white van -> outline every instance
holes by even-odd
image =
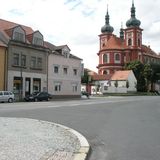
[[[10,91],[0,91],[0,102],[7,102],[12,103],[15,99],[15,98],[14,94]]]

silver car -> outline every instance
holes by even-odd
[[[10,91],[0,91],[0,102],[7,102],[12,103],[15,99],[15,98],[14,94]]]

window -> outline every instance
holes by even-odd
[[[59,71],[59,67],[58,66],[54,66],[54,73],[58,73]]]
[[[64,68],[63,69],[63,73],[66,74],[67,74],[68,70],[66,67]]]
[[[31,57],[31,66],[32,68],[36,68],[36,57]]]
[[[115,63],[119,63],[120,61],[120,55],[121,54],[117,53],[114,55]]]
[[[38,58],[37,61],[37,66],[38,68],[42,68],[42,58]]]
[[[72,86],[72,90],[73,92],[77,92],[78,89],[77,84],[73,84]]]
[[[77,69],[73,69],[73,74],[76,75],[77,75]]]
[[[24,34],[19,32],[14,32],[14,39],[20,41],[24,41]]]
[[[41,38],[35,37],[34,36],[33,43],[33,44],[38,45],[43,45],[43,40]]]
[[[109,73],[106,71],[107,70],[103,71],[103,75],[107,75]]]
[[[128,40],[128,46],[131,46],[132,45],[132,41],[130,37]]]
[[[13,65],[19,66],[19,54],[15,53],[13,56]]]
[[[26,55],[22,55],[21,58],[21,66],[24,67],[26,66]]]
[[[103,63],[109,63],[109,55],[108,54],[104,54],[103,57]]]
[[[139,38],[138,40],[138,46],[140,47],[141,46],[141,42]]]
[[[61,91],[61,83],[57,83],[54,85],[54,89],[56,92]]]

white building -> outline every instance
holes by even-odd
[[[110,86],[108,87],[108,91],[106,92],[111,93],[120,93],[135,92],[138,90],[136,88],[137,82],[136,78],[132,70],[124,70],[122,71],[116,71],[112,76],[110,82]]]
[[[78,97],[82,96],[81,95],[81,76],[82,66],[81,61],[83,60],[71,54],[70,51],[69,47],[66,45],[58,46],[54,46],[53,44],[46,42],[45,41],[46,46],[50,49],[50,52],[48,58],[48,92],[52,94],[55,98]]]

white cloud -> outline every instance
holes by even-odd
[[[20,0],[0,0],[0,1],[3,6],[0,11],[0,17],[7,20],[32,27],[35,30],[39,30],[44,36],[45,40],[49,41],[56,45],[67,44],[71,48],[71,52],[84,60],[85,66],[91,69],[96,70],[96,66],[98,65],[98,58],[97,53],[99,50],[99,38],[98,36],[101,32],[101,28],[105,22],[105,16],[108,4],[109,13],[110,17],[110,23],[114,28],[114,34],[119,35],[119,30],[121,26],[121,22],[123,22],[123,27],[126,28],[125,23],[130,17],[130,10],[132,1],[125,0],[121,1],[117,0],[55,0],[28,0],[24,1]],[[151,0],[140,0],[135,0],[136,14],[137,19],[141,20],[141,28],[144,29],[143,34],[143,42],[151,45],[152,49],[160,53],[160,48],[159,44],[160,40],[160,18],[159,20],[160,0],[154,0],[154,2]]]

